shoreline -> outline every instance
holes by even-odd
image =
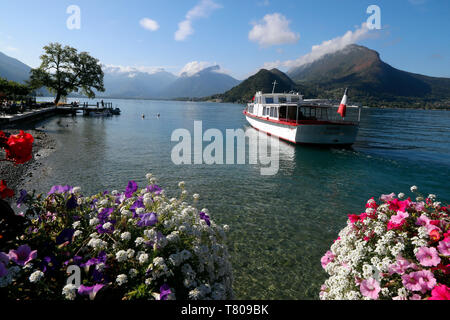
[[[25,128],[24,131],[33,135],[34,139],[32,153],[33,156],[31,160],[24,164],[15,165],[11,162],[7,161],[0,161],[0,179],[5,180],[9,189],[14,190],[15,194],[13,198],[9,199],[5,199],[13,208],[21,189],[35,177],[37,172],[43,165],[43,160],[50,154],[56,150],[56,140],[43,130],[34,128]],[[14,128],[3,129],[4,132],[16,134],[22,129],[16,127]],[[1,151],[2,155],[1,157],[4,158],[4,151]]]

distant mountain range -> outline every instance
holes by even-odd
[[[179,77],[165,71],[160,71],[153,73],[140,72],[135,70],[123,72],[119,70],[107,69],[105,71],[104,83],[106,91],[98,95],[102,97],[127,98],[152,98],[163,99],[186,98],[197,98],[223,92],[231,88],[240,82],[229,75],[220,72],[220,67],[216,65],[204,69],[193,74],[182,73]]]
[[[182,73],[179,77],[171,73],[162,70],[152,73],[143,72],[136,70],[123,71],[119,68],[111,67],[104,67],[104,80],[105,92],[97,92],[97,97],[110,98],[149,98],[163,99],[186,98],[197,98],[219,93],[229,90],[240,82],[232,77],[222,72],[219,65],[208,67],[193,74]],[[15,81],[22,83],[29,79],[30,67],[16,59],[8,56],[0,52],[0,77]],[[40,93],[42,94],[49,93],[41,88]]]
[[[6,55],[0,52],[0,77],[6,78],[6,79],[22,83],[29,79],[30,72],[31,68],[25,64],[16,59]]]
[[[407,72],[396,69],[381,60],[378,52],[359,45],[350,45],[340,51],[326,55],[315,61],[290,70],[286,74],[297,83],[307,86],[319,97],[323,98],[327,97],[338,98],[342,97],[342,88],[350,87],[349,98],[369,106],[381,106],[385,105],[394,106],[450,106],[450,79],[431,77]]]
[[[191,99],[202,100],[217,99],[226,102],[247,102],[252,98],[256,91],[271,92],[275,80],[277,81],[276,92],[300,91],[306,98],[327,98],[339,100],[342,96],[344,88],[349,87],[349,102],[369,106],[414,107],[443,107],[450,108],[450,78],[431,77],[399,70],[382,61],[378,52],[359,45],[350,45],[342,50],[326,55],[315,61],[292,69],[285,73],[277,69],[262,69],[255,74],[242,82],[222,72],[218,65],[211,66],[192,74],[183,73],[179,76],[162,70],[152,73],[131,69],[125,71],[118,67],[104,67],[105,76],[104,81],[106,91],[98,93],[98,97],[107,98]],[[0,77],[24,83],[28,78],[30,67],[15,59],[0,52]]]
[[[291,69],[286,74],[277,69],[268,70],[262,69],[254,75],[243,81],[237,86],[222,94],[214,95],[205,99],[221,100],[225,102],[248,102],[253,96],[256,91],[271,92],[273,80],[278,82],[275,92],[286,92],[292,90],[300,91],[307,98],[320,98],[341,100],[345,87],[349,87],[349,102],[362,105],[373,106],[437,108],[442,107],[450,108],[450,79],[430,77],[398,70],[382,61],[378,52],[359,45],[350,45],[342,50],[328,54],[313,62]]]

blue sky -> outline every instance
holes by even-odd
[[[278,67],[284,71],[321,52],[327,52],[337,46],[353,42],[363,45],[378,51],[384,61],[399,69],[434,76],[450,77],[450,0],[398,0],[392,1],[338,0],[181,0],[129,1],[74,0],[12,1],[0,0],[0,51],[16,58],[33,67],[38,67],[42,47],[50,42],[58,42],[72,46],[81,51],[88,51],[105,65],[135,68],[150,71],[160,67],[175,74],[189,70],[197,70],[209,65],[218,64],[226,72],[239,79],[247,77],[262,67]],[[362,25],[370,15],[365,10],[371,5],[379,6],[381,14],[381,30],[366,30]],[[68,30],[66,22],[71,15],[66,12],[70,4],[80,7],[80,29]],[[315,54],[311,54],[312,46],[317,46]]]

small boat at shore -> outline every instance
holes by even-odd
[[[293,92],[287,93],[274,93],[276,82],[274,82],[274,88],[271,94],[265,94],[260,91],[255,94],[251,103],[247,105],[243,112],[249,124],[256,129],[290,142],[300,144],[350,146],[355,142],[359,127],[361,107],[357,106],[347,106],[347,88],[340,105],[335,104],[327,100],[315,99],[303,99],[303,96],[298,93]]]

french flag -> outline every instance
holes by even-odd
[[[347,89],[346,87],[345,92],[339,107],[337,111],[341,116],[343,118],[345,117],[346,113],[347,98],[347,94],[348,88]]]

